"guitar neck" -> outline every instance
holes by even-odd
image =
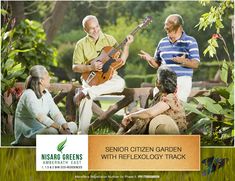
[[[126,37],[117,47],[116,49],[118,49],[118,50],[122,48],[123,48],[124,44],[125,45],[127,41]],[[129,34],[133,36],[139,31],[137,30],[140,30],[139,26],[138,26]]]
[[[109,56],[111,56],[117,52],[119,50],[123,48],[127,41],[126,37],[114,50],[110,52]],[[138,30],[142,29],[138,26],[129,34],[133,36],[138,32]]]

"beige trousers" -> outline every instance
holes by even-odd
[[[83,88],[86,89],[90,98],[91,99],[85,98],[83,99],[80,104],[79,109],[79,123],[78,134],[88,134],[88,132],[90,124],[91,119],[93,114],[92,109],[92,103],[95,98],[103,94],[107,94],[115,92],[122,92],[125,86],[125,81],[121,77],[116,74],[114,74],[112,78],[104,83],[97,86],[94,86],[90,87],[84,80],[83,83]]]
[[[180,134],[179,129],[177,125],[174,120],[170,117],[166,115],[161,115],[157,116],[150,121],[149,128],[149,134],[175,134]]]

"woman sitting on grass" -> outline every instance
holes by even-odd
[[[175,73],[165,67],[163,67],[158,69],[157,75],[157,79],[156,86],[159,90],[159,93],[155,96],[155,100],[154,105],[149,108],[140,110],[136,112],[130,114],[124,117],[122,121],[123,128],[119,130],[118,134],[178,134],[183,133],[187,128],[187,124],[184,110],[182,104],[176,96],[177,84],[177,77]]]
[[[25,87],[26,89],[21,96],[16,108],[15,117],[15,141],[10,144],[15,145],[35,145],[36,141],[36,134],[71,134],[77,132],[77,125],[73,122],[67,123],[62,114],[55,103],[51,95],[47,89],[50,85],[50,77],[45,67],[40,65],[34,65],[30,70],[29,75],[26,81]]]

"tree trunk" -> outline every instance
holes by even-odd
[[[47,18],[43,23],[43,25],[47,38],[47,43],[51,43],[57,31],[63,22],[64,18],[64,15],[68,6],[69,2],[67,1],[57,1],[55,4],[54,8],[52,12],[52,15]]]
[[[20,23],[21,20],[25,19],[24,10],[24,1],[9,1],[9,3],[11,7],[12,13],[12,17],[15,18],[16,22],[16,25]]]

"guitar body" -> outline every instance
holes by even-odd
[[[103,63],[103,67],[101,72],[96,71],[88,72],[82,74],[82,79],[83,79],[89,84],[87,85],[93,86],[101,84],[112,78],[114,71],[122,67],[122,61],[118,60],[119,58],[120,53],[117,50],[110,46],[108,46],[103,48],[99,56],[90,62],[99,61],[100,61]],[[117,52],[115,53],[110,57],[109,54],[113,51]]]

